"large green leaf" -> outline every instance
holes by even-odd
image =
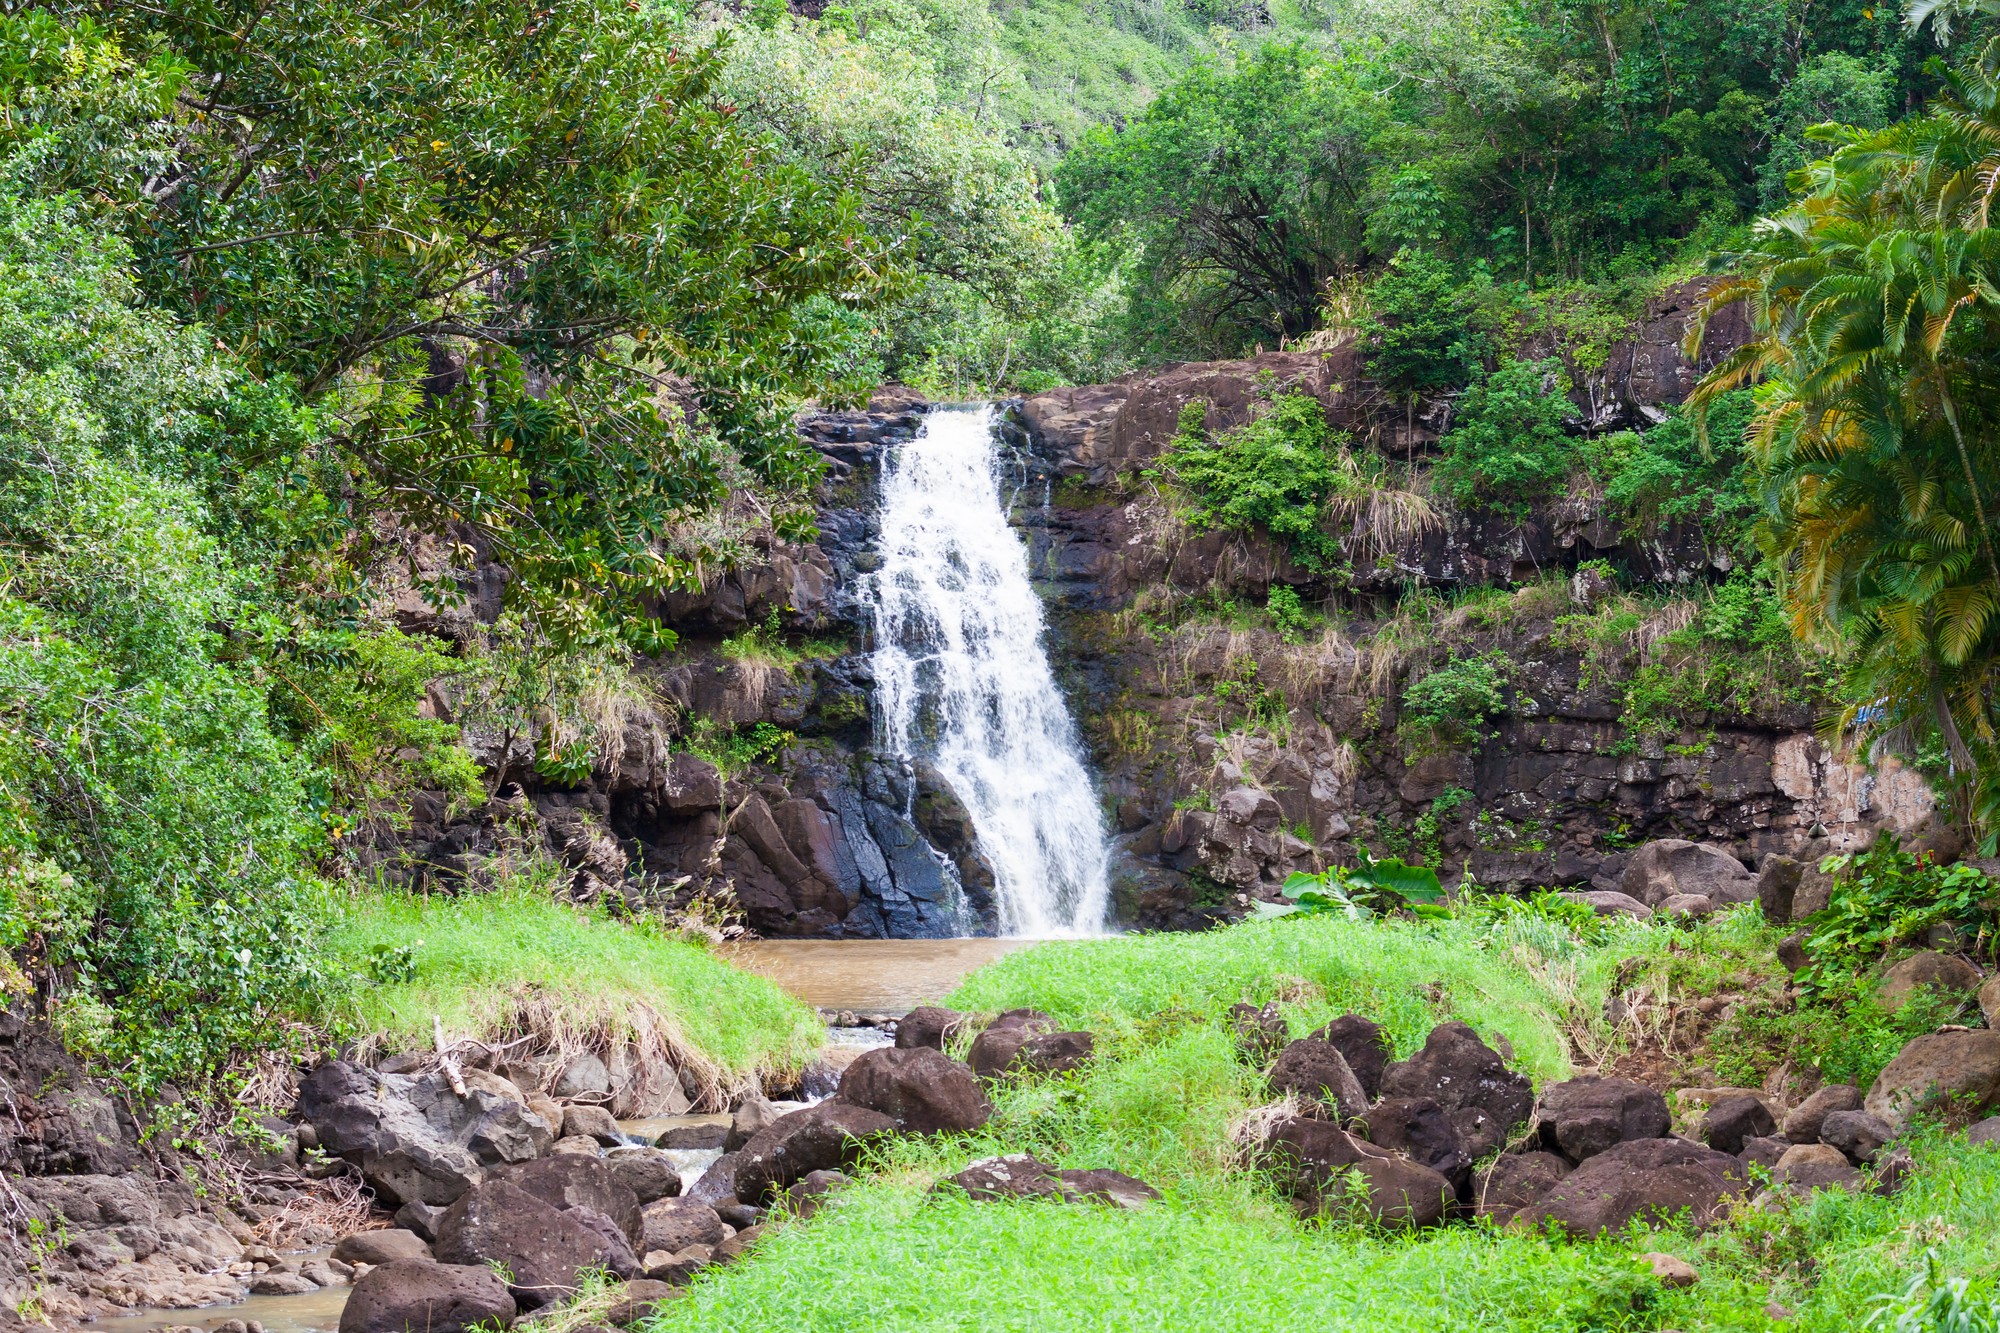
[[[1424,867],[1409,865],[1397,858],[1374,859],[1364,850],[1358,850],[1359,864],[1344,875],[1350,885],[1362,886],[1394,895],[1412,904],[1435,904],[1445,901],[1445,894],[1435,870]]]

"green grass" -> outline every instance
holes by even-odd
[[[1900,1289],[1931,1246],[1955,1274],[1988,1274],[2000,1259],[2000,1155],[1934,1136],[1917,1143],[1921,1175],[1895,1200],[1828,1196],[1776,1215],[1751,1212],[1703,1237],[1663,1228],[1584,1245],[1462,1226],[1411,1237],[1301,1224],[1242,1161],[1231,1133],[1265,1096],[1258,1073],[1238,1061],[1219,1019],[1232,1001],[1278,999],[1295,1035],[1349,1008],[1381,1019],[1407,1054],[1434,1022],[1455,1017],[1513,1044],[1517,1064],[1543,1082],[1569,1073],[1569,1044],[1607,1041],[1599,1015],[1613,976],[1650,981],[1684,997],[1755,983],[1776,936],[1751,910],[1730,911],[1695,930],[1621,922],[1592,923],[1581,937],[1558,921],[1522,908],[1471,911],[1448,923],[1387,925],[1323,919],[1254,924],[1216,932],[1041,944],[972,973],[948,1002],[981,1012],[1030,1005],[1099,1034],[1099,1059],[1068,1079],[996,1091],[994,1120],[976,1135],[898,1141],[871,1163],[868,1179],[810,1222],[777,1230],[753,1261],[703,1275],[658,1330],[1021,1330],[1025,1333],[1114,1330],[1567,1331],[1857,1329],[1877,1293]],[[980,1156],[1027,1150],[1061,1167],[1117,1166],[1162,1188],[1167,1199],[1139,1215],[1052,1205],[978,1205],[928,1198],[931,1183]],[[1637,1254],[1664,1249],[1692,1261],[1703,1279],[1687,1292],[1666,1292],[1639,1269]],[[1781,1326],[1761,1313],[1774,1300],[1800,1316]]]
[[[529,1030],[552,1042],[599,1046],[609,1041],[655,1042],[677,1065],[690,1066],[710,1081],[723,1081],[759,1068],[797,1067],[824,1040],[824,1028],[812,1011],[763,978],[744,972],[692,944],[553,900],[543,887],[524,885],[481,895],[450,897],[368,892],[354,896],[329,939],[335,957],[365,977],[382,951],[413,947],[408,977],[359,987],[353,1020],[395,1050],[431,1047],[433,1014],[449,1036],[510,1037]]]

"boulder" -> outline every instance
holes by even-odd
[[[434,1241],[436,1224],[443,1214],[444,1209],[418,1201],[409,1201],[397,1208],[394,1218],[398,1228],[411,1232],[427,1242]]]
[[[1359,1115],[1368,1108],[1368,1097],[1358,1079],[1338,1050],[1331,1043],[1314,1038],[1302,1038],[1289,1044],[1281,1051],[1267,1078],[1273,1095],[1295,1094],[1303,1101],[1343,1119]]]
[[[849,1066],[842,1078],[834,1101],[875,1111],[893,1119],[902,1132],[924,1134],[973,1131],[986,1123],[994,1111],[976,1075],[966,1065],[950,1059],[935,1047],[884,1048],[866,1051]]]
[[[325,1151],[356,1166],[381,1203],[392,1208],[413,1200],[436,1206],[448,1205],[483,1178],[488,1168],[535,1159],[551,1144],[553,1128],[514,1098],[480,1087],[469,1087],[465,1098],[457,1097],[441,1069],[419,1077],[381,1073],[342,1061],[329,1061],[302,1080],[297,1106]]]
[[[1980,1121],[1968,1127],[1966,1136],[1969,1143],[1975,1145],[2000,1147],[2000,1116],[1993,1116]]]
[[[1572,1170],[1571,1164],[1564,1158],[1552,1152],[1537,1151],[1524,1153],[1501,1153],[1474,1181],[1477,1216],[1491,1219],[1497,1225],[1505,1224],[1520,1209],[1540,1199]]]
[[[1810,1165],[1824,1165],[1846,1167],[1851,1165],[1844,1154],[1836,1148],[1817,1142],[1792,1145],[1784,1152],[1773,1169],[1788,1168],[1800,1168]]]
[[[1701,919],[1711,915],[1716,909],[1711,899],[1703,895],[1691,894],[1672,894],[1662,900],[1654,909],[1656,915],[1669,918]]]
[[[1782,1129],[1784,1136],[1795,1144],[1816,1144],[1819,1140],[1822,1123],[1830,1113],[1862,1109],[1862,1098],[1858,1089],[1851,1085],[1827,1085],[1815,1091],[1786,1116]]]
[[[248,1285],[250,1295],[267,1296],[283,1296],[307,1294],[318,1289],[318,1284],[300,1274],[280,1271],[272,1271],[250,1277]]]
[[[1003,1199],[1051,1198],[1061,1196],[1060,1179],[1054,1167],[1029,1154],[1011,1154],[975,1161],[959,1172],[938,1182],[933,1188],[933,1194],[948,1194],[956,1190],[975,1202]]]
[[[1430,1098],[1390,1098],[1366,1110],[1354,1123],[1353,1129],[1375,1146],[1401,1154],[1455,1182],[1472,1160],[1445,1110]]]
[[[869,1144],[896,1132],[896,1121],[868,1108],[836,1102],[826,1102],[779,1118],[752,1138],[739,1153],[734,1172],[735,1197],[746,1202],[760,1203],[814,1171],[851,1166]]]
[[[1844,1111],[1829,1114],[1822,1125],[1820,1137],[1822,1144],[1838,1149],[1855,1166],[1873,1163],[1881,1149],[1895,1137],[1896,1129],[1882,1118],[1863,1111]]]
[[[442,1264],[425,1259],[399,1258],[377,1265],[357,1278],[340,1313],[338,1333],[458,1333],[477,1328],[508,1327],[517,1315],[517,1304],[500,1276],[487,1266]]]
[[[1724,848],[1711,844],[1699,844],[1677,839],[1663,839],[1644,844],[1630,856],[1620,886],[1627,895],[1653,908],[1675,895],[1693,895],[1708,898],[1716,907],[1756,901],[1758,878]]]
[[[1136,1211],[1161,1198],[1160,1192],[1142,1180],[1112,1169],[1096,1168],[1092,1169],[1064,1169],[1058,1172],[1062,1196],[1066,1202],[1086,1202],[1102,1204],[1128,1211]]]
[[[587,1135],[565,1136],[556,1140],[549,1150],[552,1155],[578,1157],[596,1160],[602,1157],[602,1145],[595,1139]]]
[[[1664,1286],[1673,1289],[1683,1289],[1695,1285],[1699,1279],[1697,1271],[1683,1259],[1661,1252],[1648,1252],[1638,1256],[1639,1261],[1646,1263],[1652,1276]]]
[[[1838,1164],[1817,1160],[1782,1165],[1773,1172],[1773,1184],[1783,1196],[1803,1197],[1822,1189],[1834,1189],[1849,1193],[1858,1193],[1865,1182],[1861,1172],[1843,1160]]]
[[[1280,1190],[1290,1196],[1302,1215],[1345,1216],[1358,1202],[1349,1184],[1357,1172],[1366,1192],[1365,1214],[1382,1225],[1403,1228],[1436,1225],[1456,1199],[1453,1187],[1443,1175],[1412,1161],[1392,1155],[1326,1121],[1294,1116],[1272,1126],[1265,1136],[1259,1158]]]
[[[732,1124],[706,1122],[669,1127],[656,1141],[656,1146],[663,1149],[684,1150],[725,1150],[732,1130]]]
[[[1734,1155],[1742,1151],[1745,1140],[1754,1136],[1768,1136],[1777,1130],[1774,1117],[1761,1099],[1754,1096],[1739,1096],[1722,1099],[1710,1105],[1700,1124],[1698,1137],[1718,1152]]]
[[[503,1179],[559,1211],[576,1208],[590,1208],[614,1220],[629,1242],[637,1243],[641,1235],[640,1203],[633,1191],[620,1180],[617,1170],[601,1158],[550,1157],[509,1167],[495,1174],[497,1179]]]
[[[1545,1087],[1536,1114],[1537,1138],[1543,1147],[1559,1151],[1574,1162],[1581,1162],[1621,1142],[1664,1137],[1672,1121],[1662,1093],[1630,1079],[1587,1076]]]
[[[996,1079],[1008,1074],[1052,1074],[1078,1069],[1094,1054],[1094,1039],[1089,1032],[1051,1032],[1038,1030],[1038,1023],[1024,1020],[1003,1027],[998,1020],[975,1040],[967,1056],[971,1069],[981,1078]]]
[[[785,1195],[786,1205],[796,1218],[802,1220],[811,1217],[822,1207],[832,1193],[852,1182],[852,1178],[839,1171],[815,1171],[790,1186]]]
[[[1977,993],[1977,1002],[1989,1028],[2000,1027],[2000,973],[1984,982]]]
[[[1639,1218],[1668,1224],[1684,1216],[1697,1227],[1706,1227],[1721,1216],[1725,1202],[1743,1195],[1747,1179],[1745,1167],[1737,1158],[1682,1139],[1662,1138],[1622,1142],[1590,1158],[1559,1182],[1543,1198],[1517,1212],[1511,1226],[1540,1229],[1552,1223],[1575,1238],[1621,1231]]]
[[[932,1048],[941,1049],[968,1028],[970,1020],[967,1015],[948,1009],[931,1006],[922,1006],[912,1010],[898,1021],[895,1043],[897,1049]]]
[[[1760,867],[1757,883],[1757,898],[1762,914],[1770,924],[1783,924],[1792,921],[1794,901],[1805,867],[1792,857],[1773,853],[1765,857]]]
[[[670,1304],[683,1294],[678,1287],[667,1282],[642,1278],[626,1282],[620,1299],[605,1310],[602,1316],[604,1323],[613,1328],[625,1328],[662,1315]]]
[[[1508,1070],[1500,1055],[1484,1044],[1471,1027],[1456,1021],[1433,1027],[1422,1050],[1407,1060],[1387,1067],[1380,1088],[1384,1097],[1429,1098],[1448,1110],[1475,1109],[1488,1113],[1506,1133],[1527,1119],[1535,1103],[1532,1082],[1525,1076]]]
[[[1960,1000],[1974,996],[1980,990],[1981,978],[1978,969],[1958,956],[1926,950],[1899,961],[1886,970],[1876,994],[1877,1002],[1892,1012],[1898,1010],[1914,996],[1925,990],[1935,991],[1947,999]]]
[[[1810,936],[1810,929],[1802,928],[1785,938],[1775,948],[1775,957],[1789,972],[1795,974],[1807,966],[1811,959],[1805,946]]]
[[[1900,1129],[1908,1116],[1947,1099],[1958,1114],[1976,1116],[1988,1112],[2000,1098],[2000,1031],[1983,1029],[1923,1035],[1908,1042],[1875,1079],[1863,1100],[1864,1109]]]
[[[588,1105],[572,1105],[565,1110],[561,1133],[565,1137],[588,1137],[604,1147],[625,1146],[626,1140],[609,1111],[602,1106]]]
[[[1141,1180],[1111,1169],[1057,1169],[1030,1154],[1016,1154],[979,1160],[933,1187],[934,1195],[961,1192],[974,1203],[1005,1199],[1047,1199],[1070,1203],[1085,1202],[1103,1204],[1126,1210],[1137,1210],[1162,1197],[1159,1192]]]
[[[1328,1042],[1339,1051],[1370,1100],[1379,1095],[1384,1071],[1394,1057],[1394,1050],[1385,1028],[1366,1017],[1351,1014],[1340,1017],[1311,1035],[1317,1039]]]
[[[741,1156],[740,1151],[725,1153],[710,1164],[702,1173],[691,1188],[684,1190],[683,1196],[712,1207],[717,1207],[736,1198],[735,1171]]]
[[[1270,1061],[1286,1044],[1289,1034],[1287,1024],[1275,1001],[1261,1007],[1244,1002],[1231,1005],[1226,1016],[1238,1052],[1252,1064],[1260,1066]]]
[[[1477,1107],[1463,1107],[1450,1110],[1447,1114],[1458,1133],[1468,1161],[1478,1162],[1503,1146],[1507,1140],[1509,1128],[1502,1125],[1497,1118]]]
[[[642,1242],[639,1248],[643,1255],[659,1250],[676,1255],[693,1245],[718,1245],[725,1237],[724,1224],[711,1206],[683,1198],[660,1200],[645,1208],[642,1217]]]
[[[643,1268],[627,1236],[614,1220],[593,1208],[574,1207],[563,1211],[565,1215],[592,1232],[602,1242],[601,1266],[619,1279],[630,1279],[642,1275]]]
[[[670,1157],[660,1149],[648,1147],[626,1147],[612,1150],[602,1159],[613,1178],[632,1191],[641,1207],[660,1199],[678,1196],[682,1187],[680,1173]]]
[[[432,1247],[409,1229],[379,1229],[358,1232],[343,1238],[333,1248],[331,1257],[349,1264],[381,1265],[402,1259],[433,1259]]]
[[[595,1054],[585,1053],[572,1058],[565,1064],[552,1090],[555,1097],[560,1100],[579,1098],[605,1098],[610,1094],[610,1073],[604,1062]]]
[[[1582,891],[1559,891],[1558,897],[1591,907],[1597,916],[1602,917],[1618,914],[1626,915],[1638,920],[1648,920],[1652,915],[1652,909],[1642,902],[1622,892],[1609,890],[1586,890]]]
[[[579,1272],[604,1265],[607,1257],[605,1242],[592,1228],[507,1180],[493,1180],[474,1187],[451,1206],[440,1221],[436,1255],[442,1263],[465,1265],[497,1264],[510,1274],[508,1288],[521,1309],[537,1309],[567,1299],[577,1289]]]
[[[1216,802],[1216,813],[1226,820],[1237,825],[1268,831],[1277,827],[1283,821],[1283,812],[1277,800],[1267,792],[1248,786],[1240,786],[1222,795]]]
[[[1795,1145],[1781,1136],[1746,1136],[1741,1151],[1736,1155],[1747,1165],[1760,1166],[1767,1170],[1773,1169]]]
[[[1885,1197],[1895,1194],[1915,1175],[1915,1158],[1907,1147],[1896,1146],[1879,1153],[1872,1170],[1873,1181],[1868,1187],[1870,1193]]]
[[[759,1092],[754,1092],[735,1110],[723,1147],[731,1153],[737,1151],[759,1132],[775,1121],[784,1113]]]

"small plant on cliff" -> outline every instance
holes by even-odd
[[[1483,739],[1483,725],[1488,718],[1505,711],[1505,655],[1495,651],[1473,657],[1455,658],[1412,683],[1405,692],[1398,734],[1407,751],[1418,755],[1456,746],[1471,745]]]
[[[1287,585],[1275,584],[1270,587],[1266,609],[1274,629],[1282,641],[1289,644],[1303,643],[1314,618],[1305,608],[1296,590]]]

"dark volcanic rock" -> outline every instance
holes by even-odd
[[[1303,1038],[1286,1045],[1270,1071],[1268,1082],[1274,1095],[1296,1094],[1300,1099],[1342,1119],[1358,1115],[1366,1110],[1368,1100],[1361,1084],[1340,1053],[1331,1043],[1314,1038]]]
[[[1341,1054],[1370,1100],[1379,1095],[1384,1071],[1395,1055],[1385,1028],[1362,1016],[1350,1014],[1337,1019],[1311,1035],[1334,1046]]]
[[[482,1265],[456,1265],[406,1258],[383,1262],[358,1278],[341,1311],[338,1333],[462,1333],[467,1329],[511,1326],[518,1307],[506,1284],[493,1270]]]
[[[1111,1169],[1057,1169],[1026,1153],[979,1160],[933,1187],[934,1194],[961,1192],[974,1203],[1004,1199],[1043,1199],[1104,1204],[1127,1210],[1136,1210],[1161,1197],[1159,1192],[1141,1180]]]
[[[429,1259],[433,1258],[431,1246],[409,1229],[378,1229],[358,1232],[343,1239],[334,1246],[331,1257],[350,1264],[381,1265],[401,1259]]]
[[[1230,1006],[1226,1019],[1238,1050],[1251,1064],[1262,1066],[1284,1047],[1288,1039],[1288,1028],[1276,1002],[1259,1007],[1243,1001]]]
[[[510,1273],[509,1290],[522,1309],[535,1309],[567,1299],[577,1288],[580,1271],[602,1265],[607,1257],[605,1242],[593,1229],[508,1181],[489,1181],[473,1188],[450,1207],[440,1223],[436,1254],[441,1263],[465,1265],[497,1264]]]
[[[1862,1097],[1859,1089],[1852,1085],[1828,1085],[1817,1090],[1787,1115],[1782,1128],[1784,1138],[1795,1144],[1819,1143],[1822,1124],[1828,1116],[1837,1112],[1861,1110]]]
[[[760,1204],[813,1171],[849,1167],[870,1142],[895,1132],[897,1123],[890,1117],[863,1107],[829,1101],[782,1117],[753,1137],[739,1153],[734,1172],[735,1196],[745,1202]]]
[[[1453,1021],[1433,1028],[1422,1050],[1408,1060],[1388,1066],[1380,1088],[1385,1097],[1430,1098],[1446,1109],[1475,1108],[1492,1116],[1507,1133],[1527,1119],[1535,1103],[1531,1080],[1507,1069],[1500,1055],[1487,1046],[1468,1025]]]
[[[678,1253],[694,1245],[716,1245],[724,1239],[723,1222],[714,1209],[706,1204],[683,1198],[661,1200],[645,1208],[642,1219],[642,1242],[639,1248],[643,1256],[659,1251]]]
[[[1045,1015],[1008,1023],[1009,1015],[1004,1015],[975,1040],[967,1056],[971,1068],[980,1078],[998,1078],[1008,1074],[1052,1074],[1080,1068],[1094,1052],[1094,1039],[1089,1032],[1044,1032]]]
[[[1725,1201],[1743,1194],[1747,1178],[1744,1165],[1736,1158],[1681,1139],[1662,1138],[1622,1142],[1589,1159],[1557,1183],[1543,1198],[1517,1212],[1512,1225],[1539,1228],[1552,1222],[1573,1236],[1586,1238],[1623,1229],[1639,1217],[1669,1223],[1684,1216],[1699,1228],[1718,1218]]]
[[[496,1175],[560,1211],[576,1208],[591,1208],[616,1223],[629,1242],[636,1243],[641,1233],[640,1203],[634,1191],[623,1183],[616,1168],[604,1159],[575,1156],[553,1156],[503,1169]]]
[[[1543,1146],[1560,1151],[1573,1161],[1580,1162],[1621,1142],[1663,1137],[1668,1131],[1671,1119],[1662,1093],[1629,1079],[1588,1076],[1546,1087],[1537,1111],[1538,1134]]]
[[[897,1022],[895,1045],[897,1049],[940,1048],[959,1035],[970,1024],[968,1016],[952,1010],[930,1006],[923,1006],[912,1010]]]
[[[992,1106],[974,1073],[969,1067],[946,1057],[940,1050],[927,1046],[901,1049],[887,1048],[868,1051],[854,1061],[842,1077],[835,1101],[866,1108],[890,1117],[904,1133],[966,1132],[984,1125],[992,1116]]]
[[[1517,1211],[1541,1199],[1572,1170],[1571,1164],[1558,1154],[1540,1151],[1519,1154],[1505,1153],[1498,1155],[1489,1167],[1478,1173],[1474,1181],[1477,1216],[1492,1218],[1496,1226],[1510,1220]]]
[[[1857,1166],[1873,1163],[1881,1149],[1895,1137],[1895,1129],[1886,1120],[1865,1111],[1842,1111],[1829,1114],[1821,1124],[1820,1141],[1837,1149]]]
[[[1775,1121],[1768,1109],[1759,1098],[1746,1095],[1721,1100],[1709,1107],[1700,1125],[1699,1137],[1716,1151],[1733,1155],[1741,1152],[1745,1140],[1751,1137],[1772,1135],[1776,1129]]]
[[[1405,1099],[1392,1098],[1382,1101],[1356,1119],[1354,1129],[1377,1147],[1404,1155],[1454,1181],[1472,1160],[1448,1114],[1429,1098]]]
[[[633,1192],[640,1207],[659,1199],[677,1196],[682,1188],[680,1173],[668,1156],[658,1148],[628,1147],[612,1150],[603,1160],[615,1179]]]
[[[1303,1214],[1341,1216],[1356,1204],[1349,1188],[1350,1177],[1358,1171],[1367,1191],[1366,1212],[1372,1219],[1387,1226],[1418,1227],[1439,1223],[1456,1196],[1452,1184],[1437,1172],[1404,1158],[1393,1156],[1325,1121],[1298,1116],[1273,1126],[1264,1140],[1260,1161],[1271,1173],[1275,1184],[1292,1199]]]

